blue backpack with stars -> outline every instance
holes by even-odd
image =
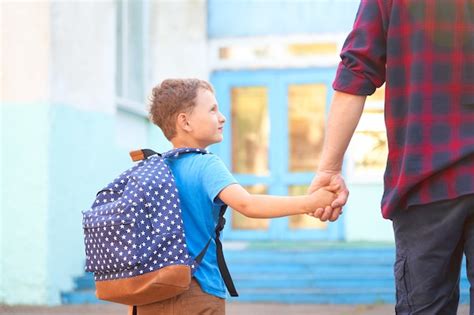
[[[114,181],[98,192],[95,200],[91,208],[83,212],[83,224],[86,259],[86,271],[93,272],[96,286],[96,296],[100,299],[134,306],[153,303],[173,297],[188,289],[192,276],[205,254],[213,236],[209,240],[197,257],[192,258],[187,249],[178,191],[172,173],[165,161],[167,157],[183,154],[208,154],[204,149],[181,148],[169,151],[161,155],[149,149],[130,152],[132,159],[140,162],[117,177]],[[223,257],[222,246],[219,237],[225,223],[224,214],[227,206],[221,208],[215,236],[219,269],[231,296],[238,296]]]

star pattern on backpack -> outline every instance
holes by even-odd
[[[161,157],[157,155],[150,157],[122,174],[106,187],[99,192],[91,208],[83,212],[83,225],[85,237],[86,261],[86,271],[94,272],[95,281],[110,280],[131,277],[154,271],[169,265],[180,264],[187,264],[193,269],[197,268],[193,259],[188,253],[181,214],[179,195],[171,171],[163,159],[177,157],[188,149],[168,151]]]

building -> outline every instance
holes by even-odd
[[[45,0],[36,2],[1,2],[2,84],[2,196],[0,216],[1,269],[0,284],[0,304],[60,304],[60,293],[72,289],[74,277],[83,274],[84,256],[80,212],[88,207],[97,190],[130,164],[128,150],[148,146],[161,151],[170,148],[158,128],[148,122],[146,111],[147,96],[153,85],[168,77],[196,77],[208,79],[214,84],[221,109],[228,119],[224,142],[211,149],[220,155],[239,181],[251,191],[275,194],[302,194],[313,177],[322,143],[325,118],[332,93],[331,85],[338,59],[338,52],[352,24],[358,5],[356,0],[206,0],[106,1],[94,2]],[[382,219],[379,208],[386,151],[381,89],[369,102],[346,161],[346,175],[352,194],[343,217],[335,223],[322,223],[305,216],[273,220],[252,220],[230,213],[225,237],[228,242],[275,241],[292,242],[365,241],[392,242],[391,223]]]

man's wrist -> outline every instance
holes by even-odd
[[[341,169],[325,168],[318,168],[316,172],[318,174],[323,174],[321,173],[332,175],[341,174]]]
[[[335,174],[337,173],[341,173],[342,167],[342,161],[338,161],[337,159],[330,159],[323,157],[320,161],[319,166],[318,164],[317,172],[331,173]]]

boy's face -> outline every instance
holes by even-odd
[[[215,96],[210,90],[200,88],[197,93],[197,96],[195,100],[195,105],[188,117],[188,122],[192,130],[188,134],[192,139],[194,146],[204,148],[212,144],[220,142],[223,140],[223,126],[226,120],[226,119],[219,110]]]

